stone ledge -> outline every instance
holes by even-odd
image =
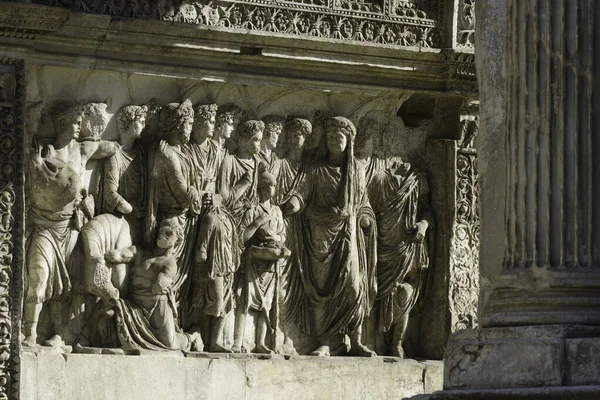
[[[578,386],[600,384],[599,370],[600,358],[600,329],[596,327],[569,325],[525,326],[527,327],[486,328],[456,332],[449,340],[444,359],[446,368],[443,387],[454,390],[465,389],[489,389]]]
[[[441,390],[442,364],[439,360],[422,362],[384,357],[369,359],[345,357],[319,358],[299,356],[287,360],[282,358],[260,359],[251,357],[237,358],[209,358],[195,357],[156,353],[151,356],[64,354],[42,352],[23,352],[21,362],[21,398],[29,400],[56,399],[84,400],[207,399],[338,399],[396,399]]]

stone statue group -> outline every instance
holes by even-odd
[[[147,106],[125,105],[116,114],[119,142],[79,137],[86,118],[80,105],[66,104],[52,112],[55,136],[48,144],[36,139],[26,162],[26,183],[28,200],[23,345],[118,347],[129,349],[205,351],[218,352],[294,353],[294,335],[303,334],[314,342],[313,355],[375,356],[362,340],[362,329],[374,309],[379,330],[392,336],[389,354],[404,357],[402,342],[410,314],[425,286],[429,261],[428,229],[432,223],[426,176],[407,162],[382,160],[372,155],[372,139],[367,132],[359,132],[348,118],[318,114],[312,119],[268,116],[260,120],[247,119],[241,109],[233,105],[202,104],[194,106],[189,100],[153,108],[159,120],[156,138],[144,140],[146,120],[152,112]],[[245,340],[249,314],[254,319],[253,346],[249,349]],[[234,315],[233,340],[227,341],[227,316]],[[84,177],[93,161],[94,185],[86,184]]]

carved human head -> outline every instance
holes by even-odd
[[[157,243],[157,247],[165,249],[170,248],[174,246],[182,240],[183,240],[184,234],[183,229],[178,221],[174,218],[167,218],[161,222],[160,227],[158,232]]]
[[[192,140],[197,143],[201,142],[206,138],[213,138],[216,121],[217,110],[218,108],[216,104],[208,104],[206,105],[199,105],[194,108],[194,122],[192,132]]]
[[[284,123],[284,118],[279,116],[273,115],[269,115],[262,119],[265,125],[262,144],[263,148],[273,150],[277,147],[279,137],[283,129]]]
[[[59,105],[58,109],[54,114],[54,125],[57,137],[65,138],[72,140],[76,140],[80,136],[83,117],[83,108],[79,105]]]
[[[356,130],[354,125],[348,118],[337,116],[339,117],[332,117],[327,119],[325,124],[326,130],[326,141],[329,152],[335,154],[339,154],[345,151],[349,141],[353,141],[356,135]]]
[[[286,123],[286,140],[288,148],[292,149],[299,150],[303,148],[307,138],[311,135],[312,131],[312,125],[309,120],[300,118],[293,118]]]
[[[240,124],[238,131],[238,142],[240,150],[250,155],[254,155],[260,152],[262,138],[265,125],[262,121],[256,120],[249,120]]]
[[[161,109],[160,114],[159,124],[165,138],[176,136],[180,143],[188,143],[193,125],[194,113],[191,101],[187,99],[181,103],[172,103],[168,104]]]
[[[373,138],[372,131],[373,133],[373,127],[377,125],[373,119],[369,118],[363,118],[360,122],[357,132],[355,144],[355,153],[358,158],[366,159],[372,156],[374,147]]]
[[[264,171],[259,174],[257,185],[259,198],[261,202],[266,201],[272,198],[275,194],[276,183],[276,179],[274,175],[273,175],[267,171]]]
[[[148,106],[144,105],[143,106],[133,105],[127,105],[120,109],[117,114],[117,129],[120,137],[123,138],[127,137],[136,138],[140,137],[146,123],[146,116],[148,112]]]
[[[216,119],[215,130],[216,134],[221,137],[226,138],[230,138],[232,133],[235,128],[235,123],[236,119],[242,115],[242,111],[239,107],[230,104],[219,107]]]

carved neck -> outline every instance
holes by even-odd
[[[302,149],[290,149],[287,156],[288,160],[289,160],[296,163],[300,161],[301,161],[302,155]]]
[[[160,256],[168,256],[172,254],[173,250],[173,248],[171,247],[164,249],[166,248],[155,247],[154,252],[155,255]]]
[[[125,151],[131,151],[133,148],[136,138],[134,137],[121,137],[120,143],[121,141],[122,149]]]
[[[65,147],[66,147],[72,143],[73,139],[71,138],[59,135],[56,139],[54,144],[54,148],[57,149],[61,149]]]
[[[346,160],[346,153],[345,151],[340,153],[335,153],[329,152],[328,159],[331,163],[331,164],[338,165],[342,165]]]

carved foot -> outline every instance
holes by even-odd
[[[329,357],[330,355],[330,347],[326,345],[322,345],[324,346],[321,346],[314,351],[309,354],[312,356],[325,357]]]
[[[405,352],[402,346],[402,344],[397,344],[399,345],[395,346],[392,347],[391,356],[402,358],[406,358]]]
[[[232,353],[235,351],[232,349],[226,348],[223,346],[219,344],[215,343],[214,345],[213,343],[209,349],[209,352],[222,353]]]
[[[29,335],[22,340],[22,345],[25,347],[33,347],[37,346],[37,336],[35,335]]]
[[[54,347],[60,347],[65,346],[65,343],[60,335],[56,334],[49,339],[43,342],[44,347],[45,346]]]
[[[245,347],[241,345],[238,345],[234,344],[231,349],[231,352],[238,354],[245,353],[247,353],[247,351]]]
[[[297,351],[296,350],[293,345],[294,344],[290,344],[284,343],[283,345],[278,348],[277,352],[278,354],[293,355],[298,355]]]
[[[266,346],[262,344],[257,344],[255,347],[253,352],[255,353],[264,354],[274,354],[274,351],[270,349]]]
[[[375,357],[377,354],[362,344],[354,344],[351,348],[348,353],[349,356],[364,357]]]
[[[197,351],[199,352],[204,350],[204,344],[202,340],[201,336],[199,332],[195,332],[191,334],[190,343],[191,341],[190,350],[193,351]]]

